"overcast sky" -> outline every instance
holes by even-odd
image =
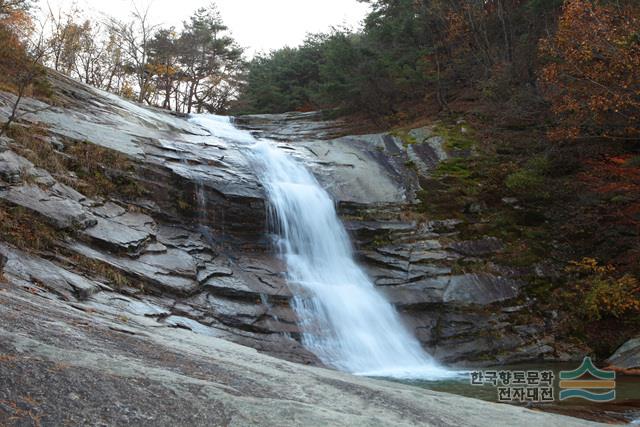
[[[248,49],[250,55],[257,52],[288,46],[295,46],[301,43],[306,33],[326,31],[332,26],[345,25],[351,27],[358,27],[368,11],[368,5],[354,0],[216,0],[217,4],[225,23],[231,30],[233,35],[240,44]],[[138,5],[147,4],[151,1],[151,18],[155,22],[178,27],[193,11],[210,3],[208,0],[145,0],[136,0]],[[75,2],[91,16],[99,16],[104,13],[121,18],[127,18],[131,9],[131,0],[84,0]],[[67,8],[74,2],[71,0],[48,0],[54,10]],[[47,0],[40,1],[40,6],[46,8]]]

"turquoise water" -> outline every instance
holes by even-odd
[[[564,364],[556,364],[514,365],[508,366],[477,368],[479,369],[470,368],[469,371],[528,371],[532,370],[547,371],[554,371],[554,402],[543,403],[525,402],[515,402],[511,404],[528,407],[532,409],[569,415],[587,419],[608,422],[626,423],[634,422],[640,425],[640,376],[627,376],[618,374],[616,378],[616,398],[613,402],[599,403],[574,398],[562,401],[558,401],[559,385],[559,372],[563,370],[572,370],[578,367],[578,363]],[[492,385],[475,386],[470,383],[470,374],[465,374],[458,379],[435,381],[413,380],[400,381],[401,382],[436,391],[446,392],[493,402],[499,402],[498,395],[498,388]]]

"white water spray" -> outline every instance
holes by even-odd
[[[333,202],[327,193],[304,167],[278,148],[274,141],[256,140],[247,132],[238,130],[217,116],[197,116],[193,120],[211,131],[213,135],[236,136],[235,141],[252,142],[250,157],[258,169],[270,203],[272,225],[278,236],[278,245],[288,268],[288,283],[295,296],[293,306],[300,320],[303,333],[303,344],[326,364],[335,368],[360,375],[405,378],[440,379],[456,374],[439,366],[423,349],[402,323],[392,305],[379,293],[361,268],[355,263],[348,235],[337,216]]]

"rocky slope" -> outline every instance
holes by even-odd
[[[172,328],[155,317],[143,303],[120,296],[116,305],[106,302],[100,307],[88,302],[67,303],[49,294],[33,295],[25,291],[0,285],[0,424],[20,426],[49,426],[72,425],[101,426],[167,426],[178,425],[201,426],[321,426],[333,425],[360,426],[471,425],[574,426],[597,425],[586,421],[533,411],[508,405],[495,404],[388,382],[356,377],[329,370],[304,366],[263,355],[252,349],[234,344],[194,328],[196,332]],[[129,307],[126,318],[121,313]]]
[[[492,236],[469,241],[459,231],[460,221],[455,219],[433,220],[411,215],[411,208],[419,203],[417,194],[439,162],[446,159],[473,155],[467,150],[451,149],[445,137],[437,133],[435,125],[411,130],[404,135],[395,133],[336,137],[337,127],[347,124],[322,122],[312,113],[269,116],[245,116],[237,119],[235,124],[260,136],[276,140],[310,168],[333,197],[354,241],[359,258],[380,290],[396,305],[425,347],[438,359],[450,364],[471,365],[547,360],[577,360],[582,358],[584,350],[565,343],[556,343],[553,335],[554,319],[542,322],[529,315],[532,303],[523,292],[527,283],[521,280],[519,271],[496,263],[493,258],[504,249],[504,243]]]
[[[566,419],[291,364],[231,343],[241,344],[282,359],[318,365],[317,359],[300,345],[296,318],[289,306],[291,295],[283,278],[283,267],[269,245],[264,192],[244,153],[247,144],[222,134],[213,136],[181,117],[133,104],[57,75],[50,76],[56,96],[50,101],[23,100],[20,120],[0,142],[0,344],[0,417],[48,424],[211,425],[389,424],[480,425],[498,419],[506,425],[571,424]],[[492,272],[466,273],[456,266],[488,259],[501,250],[502,242],[492,238],[470,241],[458,236],[456,220],[419,222],[406,217],[407,206],[414,205],[421,178],[449,153],[431,127],[411,131],[411,141],[389,134],[345,136],[345,123],[320,121],[315,114],[243,117],[237,125],[271,138],[306,164],[334,196],[362,261],[383,293],[395,304],[427,349],[443,362],[465,364],[527,360],[534,358],[567,359],[572,356],[551,338],[549,324],[527,324],[527,304],[520,296],[523,286],[514,272],[495,266]],[[0,116],[7,117],[14,96],[0,91]]]
[[[25,252],[18,241],[0,245],[0,253],[6,260],[4,280],[35,293],[52,292],[61,300],[83,303],[95,309],[150,316],[164,324],[196,330],[222,337],[291,360],[318,363],[299,343],[295,316],[289,306],[290,293],[283,279],[283,268],[268,244],[264,192],[245,155],[246,143],[221,134],[212,136],[183,118],[130,103],[54,74],[51,81],[57,95],[51,105],[32,99],[23,100],[21,120],[10,138],[0,140],[0,200],[27,217],[41,219],[54,230],[51,246]],[[238,126],[274,140],[310,168],[333,196],[352,236],[360,259],[382,292],[396,305],[430,353],[446,363],[474,364],[545,359],[564,360],[579,356],[579,350],[554,343],[550,322],[528,323],[528,302],[519,296],[525,284],[518,280],[517,273],[495,264],[489,272],[467,272],[459,266],[489,261],[503,246],[495,237],[468,241],[458,235],[456,220],[418,222],[406,217],[407,207],[415,204],[421,180],[441,160],[456,154],[445,149],[446,141],[429,127],[416,129],[403,136],[388,134],[339,136],[347,127],[345,123],[321,121],[315,113],[268,116],[247,116],[237,119]],[[132,166],[101,164],[104,173],[112,182],[127,178],[137,190],[126,194],[86,195],[78,183],[82,170],[53,169],[43,156],[84,161],[77,155],[80,146],[101,147],[127,158]],[[0,114],[7,116],[12,95],[0,92]],[[52,151],[41,154],[41,145]]]

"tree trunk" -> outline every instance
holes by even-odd
[[[20,102],[24,94],[27,84],[21,83],[19,87],[18,94],[17,98],[12,108],[12,112],[7,121],[0,130],[0,137],[4,135],[9,130],[11,123],[15,120],[19,107]]]

